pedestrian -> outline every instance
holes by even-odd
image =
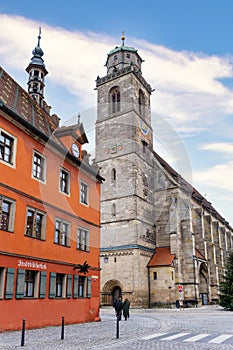
[[[129,313],[130,303],[128,299],[126,298],[123,303],[123,315],[125,319],[126,322],[127,318],[129,318]]]
[[[118,316],[119,321],[121,320],[123,305],[121,298],[120,296],[116,301],[117,302],[114,302],[116,314],[117,318]]]

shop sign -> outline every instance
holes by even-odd
[[[33,268],[37,269],[46,270],[47,268],[47,267],[46,263],[40,262],[29,260],[25,260],[19,259],[18,262],[18,267],[23,268]]]

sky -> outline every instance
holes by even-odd
[[[233,0],[153,0],[117,2],[88,0],[50,1],[0,0],[0,64],[26,91],[28,77],[25,69],[29,63],[35,48],[40,26],[42,30],[40,45],[44,52],[43,60],[49,73],[46,78],[45,99],[52,109],[61,119],[61,124],[72,124],[80,113],[90,144],[88,150],[94,159],[94,130],[95,126],[97,94],[95,90],[95,81],[98,76],[103,77],[106,73],[105,62],[110,51],[121,44],[121,34],[123,30],[126,36],[125,45],[135,47],[143,59],[142,74],[154,90],[151,96],[152,124],[154,132],[154,149],[211,202],[214,207],[233,227],[233,37]]]

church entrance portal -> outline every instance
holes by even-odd
[[[122,296],[122,286],[120,282],[116,280],[110,280],[104,285],[101,297],[101,304],[104,305],[108,306],[113,305],[114,298],[115,299],[116,299],[120,296]]]

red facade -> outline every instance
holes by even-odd
[[[24,318],[28,328],[60,324],[63,315],[66,324],[99,320],[99,283],[100,271],[99,267],[100,187],[102,179],[91,165],[83,159],[82,145],[88,141],[82,124],[59,128],[58,118],[39,106],[36,100],[25,91],[0,67],[0,308],[1,312],[0,331],[19,329]],[[87,270],[80,270],[86,261]]]

